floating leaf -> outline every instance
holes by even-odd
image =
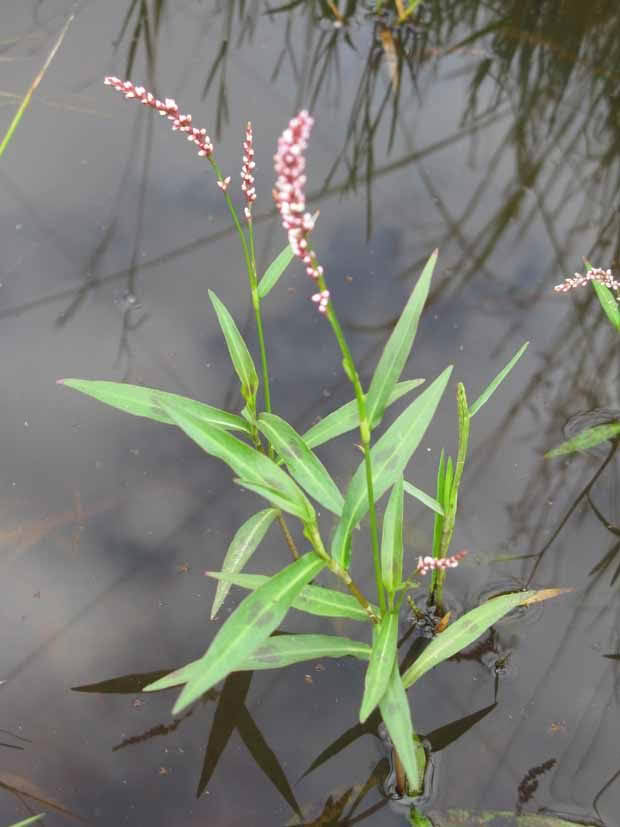
[[[366,611],[352,595],[321,586],[307,585],[301,592],[292,604],[292,608],[318,616],[333,617],[340,617],[363,622],[368,621],[369,617]],[[268,576],[257,574],[235,574],[223,572],[204,572],[211,577],[247,589],[254,590],[269,580]],[[371,606],[372,610],[376,612],[376,607]]]
[[[403,472],[408,462],[424,435],[430,423],[444,391],[452,370],[451,365],[421,394],[404,411],[391,425],[371,449],[374,495],[377,501]],[[368,510],[368,497],[365,464],[363,461],[356,471],[347,490],[343,512],[331,545],[332,556],[345,568],[349,567],[351,552],[351,531]]]
[[[315,577],[326,563],[313,552],[309,552],[269,579],[269,581],[245,598],[219,630],[204,656],[193,663],[184,688],[173,708],[173,715],[181,712],[219,681],[238,668],[271,634],[280,624],[294,600],[306,584]],[[146,687],[144,691],[154,691],[163,687],[167,677]]]
[[[398,614],[395,610],[384,615],[374,636],[374,641],[365,678],[365,686],[360,711],[360,722],[363,724],[379,703],[385,694],[393,672],[397,654],[398,624]]]
[[[341,493],[330,475],[316,455],[312,452],[305,442],[287,422],[274,414],[262,413],[258,421],[258,426],[283,460],[294,479],[313,497],[323,506],[337,515],[341,514],[344,500]]]
[[[398,663],[395,663],[388,685],[379,705],[383,720],[391,739],[403,765],[408,779],[410,788],[417,791],[421,786],[425,767],[420,766],[414,741],[414,733],[408,699],[399,671]]]
[[[265,272],[258,285],[258,294],[261,299],[265,297],[275,286],[293,258],[294,254],[289,244],[287,244],[270,265]]]
[[[562,443],[558,446],[545,454],[545,458],[549,458],[572,453],[586,451],[605,441],[618,437],[620,434],[620,422],[614,422],[612,423],[596,426],[584,430],[574,437]]]
[[[241,390],[243,398],[253,411],[259,383],[258,375],[253,360],[232,316],[225,306],[219,299],[213,291],[209,290],[209,296],[218,318],[229,352],[233,365],[241,383]]]
[[[497,388],[510,372],[515,365],[519,360],[529,345],[529,340],[522,345],[514,356],[508,363],[497,375],[471,406],[469,410],[470,417],[473,417],[477,412],[489,399],[493,394]]]
[[[278,509],[270,508],[261,511],[251,517],[239,528],[230,544],[222,564],[222,572],[236,573],[242,570],[264,537],[272,522],[278,514]],[[210,617],[214,618],[229,592],[232,583],[221,580],[217,586]]]
[[[444,511],[441,505],[437,500],[407,481],[404,481],[404,490],[410,495],[417,499],[440,516],[444,516]]]
[[[367,395],[366,402],[367,416],[371,428],[375,427],[381,420],[390,395],[403,370],[409,355],[417,330],[420,317],[427,297],[434,268],[437,260],[438,250],[435,250],[431,255],[401,314],[399,319],[385,346],[374,372]]]
[[[96,380],[64,379],[57,383],[70,387],[122,411],[168,424],[175,424],[174,420],[163,411],[159,404],[160,400],[174,405],[180,410],[214,427],[231,430],[240,430],[249,433],[249,427],[242,417],[205,404],[193,399],[150,388],[121,383]]]
[[[403,534],[404,492],[402,474],[393,487],[383,518],[381,550],[381,567],[383,583],[388,593],[393,594],[402,581],[403,561]]]

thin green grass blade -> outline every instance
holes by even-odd
[[[57,383],[81,392],[117,409],[134,415],[169,424],[176,424],[174,420],[164,412],[159,403],[161,401],[174,405],[180,410],[211,426],[228,430],[239,430],[248,433],[250,429],[242,417],[219,409],[190,398],[151,388],[107,381],[72,379],[61,379]]]
[[[220,326],[224,335],[232,362],[241,384],[241,394],[252,410],[255,410],[255,399],[259,384],[258,375],[253,360],[232,316],[225,306],[219,299],[213,291],[209,290],[209,296],[217,315]]]
[[[620,306],[612,291],[604,285],[593,279],[592,284],[602,308],[611,323],[619,333],[620,331]]]
[[[404,491],[421,502],[438,515],[443,517],[444,511],[438,500],[432,497],[417,487],[407,481],[404,481]]]
[[[367,622],[369,617],[365,610],[352,595],[321,586],[308,585],[301,592],[292,604],[292,608],[317,616],[346,618],[357,621]],[[265,575],[241,573],[235,574],[224,572],[204,572],[212,578],[244,588],[253,590],[267,582],[269,578]],[[377,607],[371,606],[374,612],[377,613]]]
[[[392,424],[371,449],[374,493],[376,502],[403,472],[412,455],[422,439],[433,417],[451,374],[452,365],[444,370],[428,388],[414,400]],[[351,553],[351,534],[354,527],[362,518],[369,509],[365,466],[363,461],[356,471],[347,490],[343,512],[331,545],[332,556],[345,568],[349,568]]]
[[[544,455],[545,458],[551,458],[567,454],[586,451],[605,441],[613,439],[620,435],[620,422],[614,422],[606,424],[592,427],[584,430],[574,437],[564,442]]]
[[[9,827],[25,827],[29,825],[33,824],[43,819],[46,814],[42,813],[13,824]]]
[[[222,564],[222,572],[234,574],[241,571],[253,554],[263,539],[273,521],[278,514],[278,509],[269,508],[259,512],[251,517],[239,528],[230,544]],[[218,583],[210,617],[213,620],[224,601],[233,583],[221,579]]]
[[[427,297],[434,268],[437,260],[438,250],[434,250],[426,264],[421,275],[406,304],[396,325],[385,346],[374,372],[367,395],[366,402],[368,420],[372,429],[381,421],[388,399],[402,372],[409,356],[417,330],[420,317]]]
[[[314,448],[359,427],[359,420],[357,400],[352,400],[326,416],[308,430],[302,437],[309,448]],[[423,383],[425,379],[414,379],[397,383],[388,399],[388,406]]]
[[[444,449],[442,448],[438,465],[436,489],[437,499],[443,511],[445,475],[446,470]],[[443,522],[443,517],[437,512],[434,519],[433,542],[433,557],[439,557],[439,551],[441,543],[441,538]]]
[[[292,249],[288,243],[285,248],[281,251],[265,272],[258,285],[258,294],[261,299],[265,298],[268,294],[275,286],[292,260],[294,256]]]
[[[400,585],[402,581],[403,563],[403,528],[404,506],[404,490],[402,474],[394,485],[383,517],[381,551],[381,567],[383,583],[388,593],[392,595]]]
[[[309,552],[272,577],[261,587],[245,598],[217,633],[205,655],[194,664],[183,689],[173,708],[173,715],[180,713],[218,682],[237,669],[271,634],[279,625],[297,596],[308,582],[313,579],[326,563],[313,552]],[[154,691],[162,687],[159,680],[148,686],[144,691]]]
[[[519,360],[529,345],[529,341],[526,341],[508,363],[497,375],[472,405],[469,410],[470,417],[474,416],[482,406],[486,403]]]
[[[258,427],[284,461],[290,473],[300,486],[326,508],[338,516],[341,514],[344,500],[340,491],[324,466],[299,435],[287,422],[274,414],[262,413],[258,420]]]
[[[365,722],[371,713],[377,706],[383,697],[393,674],[397,653],[398,627],[398,614],[395,610],[384,615],[374,636],[374,641],[366,674],[364,692],[361,704],[359,718],[361,723]]]
[[[182,406],[168,400],[162,400],[158,395],[157,400],[164,411],[181,429],[207,453],[222,460],[237,473],[246,487],[259,486],[272,492],[274,496],[268,498],[273,501],[278,497],[278,506],[299,516],[305,522],[312,522],[315,518],[314,510],[302,491],[291,478],[268,457],[225,431],[213,427],[186,413]]]
[[[389,683],[379,705],[383,720],[404,767],[410,786],[413,790],[418,790],[422,784],[424,769],[419,763],[414,741],[414,733],[408,699],[399,671],[398,663],[395,663]]]

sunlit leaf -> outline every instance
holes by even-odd
[[[601,307],[616,330],[620,332],[620,306],[611,290],[603,284],[596,280],[592,280],[592,284],[598,298]]]
[[[381,569],[383,582],[387,591],[392,594],[401,583],[403,567],[403,526],[404,504],[404,491],[402,475],[400,476],[394,485],[383,517],[381,551]]]
[[[45,814],[46,813],[42,813],[13,824],[9,827],[25,827],[28,825],[34,824],[44,818]]]
[[[185,685],[173,708],[173,714],[177,714],[185,709],[215,684],[237,669],[271,634],[280,624],[294,600],[306,584],[315,577],[326,563],[313,552],[309,552],[269,579],[269,581],[245,598],[219,630],[204,656],[194,663]],[[154,691],[163,687],[161,680],[147,686],[145,691]]]
[[[290,245],[288,243],[270,265],[265,272],[258,285],[258,294],[261,299],[265,297],[275,286],[293,258],[294,254]]]
[[[262,486],[272,490],[280,499],[278,506],[299,516],[305,523],[315,520],[314,510],[303,493],[289,476],[268,457],[249,445],[242,442],[228,433],[210,426],[188,414],[174,402],[160,400],[158,396],[158,403],[176,424],[207,453],[220,459],[230,466],[245,483]]]
[[[209,296],[218,318],[229,352],[233,365],[241,383],[241,390],[243,398],[252,408],[254,402],[259,383],[258,375],[253,360],[232,316],[225,306],[219,299],[213,291],[209,290]]]
[[[374,495],[377,501],[403,472],[412,455],[422,439],[440,401],[452,370],[451,365],[422,393],[418,396],[392,424],[371,449]],[[342,516],[332,541],[331,550],[332,556],[345,568],[349,567],[351,552],[351,533],[355,525],[362,519],[369,507],[365,466],[363,461],[356,471],[347,489]]]
[[[310,428],[303,436],[304,441],[310,448],[314,448],[358,427],[359,423],[358,407],[357,400],[352,400],[326,416]],[[397,383],[392,390],[387,402],[388,406],[423,383],[425,379],[413,379]]]
[[[507,594],[496,597],[471,610],[457,620],[431,642],[403,676],[403,684],[407,688],[414,684],[423,674],[469,645],[515,607],[556,596],[566,590],[556,589],[538,591],[531,590]]]
[[[295,430],[284,420],[274,414],[262,413],[258,420],[258,426],[287,466],[288,470],[301,487],[323,506],[337,515],[341,514],[344,500],[337,486],[321,462]]]
[[[417,330],[420,317],[427,297],[434,268],[437,260],[438,250],[435,250],[431,255],[401,314],[399,319],[385,346],[374,372],[367,395],[366,402],[368,420],[372,429],[381,421],[390,395],[403,370],[409,356]]]
[[[168,424],[175,424],[174,420],[160,407],[159,401],[167,402],[174,405],[180,410],[214,427],[231,430],[249,431],[249,427],[242,417],[213,407],[192,399],[163,391],[145,387],[107,381],[72,379],[62,379],[57,383],[70,387],[122,411]]]
[[[239,528],[230,544],[222,564],[222,572],[236,573],[242,570],[264,537],[271,524],[278,514],[278,509],[269,508],[261,511],[251,517]],[[211,619],[214,618],[229,592],[232,583],[222,580],[218,583],[211,611]]]
[[[340,617],[365,622],[369,620],[369,616],[361,605],[352,595],[321,586],[307,585],[301,592],[292,604],[292,608],[314,615],[329,617]],[[269,580],[268,576],[257,574],[234,574],[222,572],[204,572],[211,577],[247,589],[254,590]],[[376,612],[376,607],[371,607]]]
[[[446,466],[445,459],[444,450],[442,447],[438,466],[436,488],[437,499],[443,511]],[[439,557],[439,551],[441,544],[441,539],[443,524],[443,516],[437,513],[434,518],[433,541],[433,557]]]
[[[424,769],[419,763],[414,741],[414,734],[408,698],[399,671],[398,663],[395,662],[387,688],[379,704],[384,723],[405,770],[411,789],[417,790],[421,787]]]
[[[508,363],[497,375],[471,406],[469,410],[470,416],[472,418],[482,406],[486,403],[519,360],[529,345],[529,340],[521,346],[517,352]]]
[[[404,483],[404,490],[410,495],[417,499],[433,511],[440,516],[444,516],[444,511],[440,503],[435,499],[417,487],[405,480]]]
[[[390,682],[396,661],[398,632],[398,614],[395,610],[384,615],[374,636],[374,640],[365,678],[364,692],[360,709],[360,722],[364,723],[370,714],[380,702],[384,695]]]
[[[562,443],[558,446],[545,454],[545,458],[550,458],[571,453],[586,451],[605,441],[618,437],[620,434],[620,421],[592,427],[584,430],[574,437]]]

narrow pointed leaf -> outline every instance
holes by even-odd
[[[396,611],[391,611],[384,615],[374,636],[374,641],[365,678],[365,686],[360,711],[360,722],[364,723],[370,714],[376,707],[384,696],[392,676],[397,654],[398,624],[398,615]]]
[[[209,290],[209,296],[218,318],[229,352],[233,365],[241,383],[242,395],[246,402],[252,406],[259,384],[258,375],[253,360],[232,316],[225,306],[219,299],[213,291]]]
[[[616,422],[592,427],[584,430],[574,437],[562,443],[558,446],[545,454],[545,458],[551,458],[562,455],[578,452],[586,451],[605,441],[610,440],[620,435],[620,422]]]
[[[238,529],[226,553],[222,566],[222,572],[236,573],[242,570],[264,537],[272,522],[278,514],[278,509],[270,508],[261,511],[251,517]],[[217,586],[210,617],[214,618],[229,592],[232,583],[221,580]]]
[[[422,439],[432,419],[448,381],[452,370],[451,366],[444,370],[436,380],[406,408],[404,412],[397,418],[371,449],[371,457],[375,500],[378,500],[403,472],[412,455]],[[351,551],[351,531],[369,509],[365,467],[363,461],[356,471],[347,490],[342,515],[333,539],[331,549],[332,556],[345,568],[349,567]]]
[[[243,601],[219,630],[204,656],[194,664],[185,686],[173,708],[173,714],[179,714],[219,681],[238,668],[271,634],[280,624],[294,600],[306,584],[315,577],[326,563],[313,552],[309,552],[272,577],[269,581],[247,597]],[[161,687],[161,681],[147,686],[145,691],[153,691]]]
[[[601,307],[616,330],[620,332],[620,306],[611,290],[604,285],[593,279],[592,284],[598,298]]]
[[[307,585],[301,592],[292,604],[292,608],[311,614],[319,616],[345,618],[358,621],[367,622],[369,617],[365,610],[352,595],[321,586]],[[247,589],[254,590],[269,580],[268,576],[257,574],[235,574],[224,572],[204,572],[211,577]],[[373,612],[377,611],[376,607],[372,606]]]
[[[292,476],[302,488],[322,505],[336,515],[341,514],[344,501],[341,493],[333,480],[319,459],[310,449],[299,434],[284,420],[274,414],[262,413],[258,421],[258,426],[283,460]]]
[[[243,661],[239,669],[253,670],[278,668],[295,664],[300,662],[328,657],[335,658],[351,656],[361,660],[368,661],[371,653],[370,645],[344,637],[316,634],[280,635],[271,637]]]
[[[9,827],[26,827],[39,821],[45,816],[45,812],[34,816],[13,824]]]
[[[382,530],[381,555],[381,566],[383,583],[388,593],[393,594],[402,581],[403,559],[403,526],[404,504],[404,492],[402,475],[401,475],[393,487],[384,515]]]
[[[394,329],[387,342],[374,372],[368,392],[366,402],[368,419],[372,429],[381,421],[390,394],[401,374],[407,361],[417,330],[418,324],[428,293],[431,279],[439,251],[435,250],[430,257]]]
[[[326,416],[310,428],[302,437],[309,448],[314,448],[356,428],[359,427],[359,420],[357,400],[352,400]],[[423,383],[425,379],[413,379],[397,383],[393,389],[388,399],[388,406]]]
[[[245,483],[264,486],[277,492],[282,501],[288,504],[285,510],[304,515],[301,519],[307,522],[314,520],[314,511],[309,501],[291,478],[268,457],[249,445],[241,441],[224,431],[212,427],[188,414],[174,402],[160,400],[158,396],[158,401],[162,408],[181,429],[207,453],[220,459],[230,466]]]
[[[419,789],[422,783],[424,768],[420,766],[416,752],[411,714],[407,695],[399,671],[398,663],[395,662],[387,688],[379,705],[383,720],[404,767],[411,788],[415,790]]]
[[[291,500],[278,489],[271,486],[251,482],[235,477],[234,482],[247,491],[251,491],[264,498],[276,508],[287,512],[298,518],[304,523],[313,522],[316,518],[313,510],[308,501],[303,502],[296,500]]]
[[[261,299],[265,297],[275,286],[293,258],[294,254],[288,243],[285,248],[281,251],[265,272],[258,285],[258,294]]]
[[[444,494],[445,474],[446,470],[444,450],[442,448],[438,467],[436,489],[437,499],[443,510],[444,498]],[[441,544],[441,539],[443,523],[443,517],[437,513],[434,519],[433,542],[433,557],[439,557],[439,551]]]
[[[410,495],[417,499],[433,511],[440,516],[444,516],[444,511],[441,505],[437,500],[407,481],[404,481],[404,490]]]
[[[193,399],[155,389],[122,383],[95,380],[63,379],[58,383],[79,391],[115,408],[132,414],[168,424],[175,424],[174,420],[166,414],[159,404],[160,400],[174,405],[180,410],[214,427],[230,430],[250,431],[248,425],[241,417],[205,404]]]
[[[403,676],[403,684],[407,688],[414,684],[423,674],[469,645],[509,612],[518,606],[532,601],[538,594],[538,599],[546,599],[558,595],[557,589],[541,597],[541,592],[531,590],[502,595],[491,599],[467,613],[448,626],[448,628],[434,639],[406,672]]]
[[[529,345],[529,341],[526,341],[503,369],[497,375],[471,406],[469,410],[470,416],[472,418],[482,406],[486,403],[519,360]]]

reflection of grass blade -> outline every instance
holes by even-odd
[[[75,16],[75,13],[70,14],[57,39],[42,68],[33,81],[15,115],[0,145],[0,156],[1,158],[28,106],[33,95],[45,74],[62,43],[67,32]]]

